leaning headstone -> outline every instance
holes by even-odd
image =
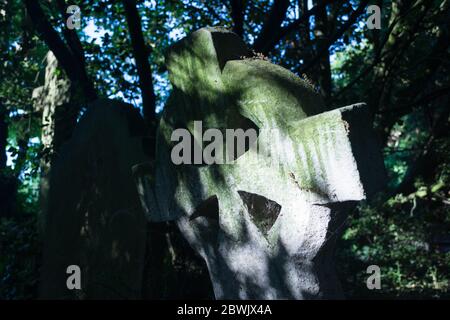
[[[335,241],[343,230],[346,214],[350,208],[383,186],[384,180],[383,162],[372,132],[370,118],[364,103],[328,111],[319,95],[305,82],[287,70],[262,59],[251,57],[243,42],[233,33],[221,29],[205,28],[195,32],[172,47],[166,60],[173,91],[164,110],[158,135],[156,170],[154,175],[138,174],[138,186],[142,202],[150,219],[154,221],[175,220],[184,236],[194,249],[204,258],[208,267],[216,298],[221,299],[299,299],[342,298],[342,292],[336,275],[333,257]],[[214,128],[253,129],[258,133],[257,140],[224,164],[173,164],[173,151],[177,144],[172,138],[173,131],[180,128],[188,130],[194,144],[194,162],[204,144],[196,129],[196,121],[202,121],[203,131]],[[219,147],[215,155],[222,154]]]
[[[72,299],[125,299],[141,297],[146,239],[146,220],[142,211],[132,175],[132,166],[150,159],[144,152],[143,139],[145,132],[144,123],[138,112],[129,105],[119,102],[105,99],[97,101],[90,106],[78,124],[71,139],[64,145],[51,171],[48,212],[41,282],[41,298]]]

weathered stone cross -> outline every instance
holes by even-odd
[[[43,149],[40,165],[41,174],[40,185],[40,201],[43,214],[39,219],[40,228],[43,230],[45,223],[45,215],[47,211],[47,196],[49,188],[49,173],[52,161],[56,152],[60,147],[70,136],[76,123],[76,113],[71,103],[72,94],[71,83],[62,73],[61,69],[58,69],[58,62],[53,52],[49,51],[46,56],[45,81],[44,85],[33,90],[32,97],[34,110],[42,113],[42,126],[41,141]]]
[[[58,62],[54,54],[50,50],[46,56],[45,82],[44,86],[39,87],[33,90],[32,97],[34,110],[42,112],[42,125],[43,125],[41,138],[44,148],[53,149],[55,132],[57,125],[64,120],[57,117],[63,115],[63,111],[59,109],[64,109],[70,101],[71,97],[71,82],[61,74],[62,71],[58,69]]]
[[[222,29],[205,28],[197,31],[173,46],[166,60],[173,89],[160,124],[154,182],[150,183],[142,172],[138,179],[138,188],[149,217],[152,221],[176,220],[181,231],[189,243],[206,260],[217,299],[289,299],[340,298],[342,294],[334,269],[333,259],[334,243],[342,230],[345,214],[356,202],[364,199],[383,185],[383,163],[371,131],[371,123],[364,103],[327,111],[321,98],[309,85],[288,70],[264,60],[247,57],[249,52],[244,43],[234,34]],[[258,150],[249,149],[230,164],[220,165],[174,165],[169,155],[173,146],[171,135],[176,128],[186,128],[191,131],[195,120],[202,121],[205,128],[258,128]]]

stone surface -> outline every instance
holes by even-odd
[[[138,112],[129,105],[111,100],[99,100],[89,107],[78,124],[71,139],[63,147],[57,160],[53,166],[50,179],[49,202],[41,283],[41,298],[72,299],[119,299],[140,298],[143,281],[142,277],[143,273],[146,237],[146,220],[142,211],[132,174],[132,166],[148,160],[143,147],[144,123]],[[69,265],[78,265],[81,270],[81,290],[67,290],[66,283],[68,276],[66,270]]]
[[[43,234],[47,211],[49,184],[49,178],[52,162],[56,157],[63,142],[70,138],[74,127],[76,123],[77,110],[72,102],[73,96],[71,83],[64,75],[62,71],[58,66],[58,62],[52,51],[48,51],[46,56],[45,83],[44,85],[33,90],[32,97],[34,111],[42,112],[42,126],[41,141],[43,149],[40,164],[40,196],[41,214],[39,218],[39,228]]]
[[[71,83],[63,74],[62,70],[58,68],[58,62],[52,51],[49,51],[46,56],[45,81],[44,85],[33,90],[32,96],[34,111],[42,111],[42,126],[43,124],[41,139],[44,148],[52,149],[53,148],[55,132],[58,121],[62,121],[57,116],[57,111],[59,111],[59,116],[62,116],[66,112],[61,112],[60,109],[69,108],[72,93],[71,92]]]
[[[328,111],[321,98],[309,85],[287,70],[264,60],[240,57],[249,55],[245,45],[236,35],[225,30],[205,28],[193,33],[175,45],[169,53],[166,60],[173,91],[165,108],[159,129],[155,179],[151,180],[142,175],[138,179],[141,198],[152,221],[176,220],[185,238],[207,263],[216,298],[237,299],[297,299],[342,298],[342,293],[334,270],[333,255],[335,241],[343,230],[346,212],[359,201],[364,199],[382,186],[384,179],[383,163],[371,130],[370,118],[364,103]],[[218,165],[173,165],[169,153],[174,145],[170,138],[174,128],[187,128],[193,134],[193,123],[196,119],[202,121],[205,128],[255,128],[258,132],[258,148],[250,148],[230,164]]]

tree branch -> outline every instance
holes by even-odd
[[[395,120],[405,115],[411,111],[414,107],[422,105],[425,106],[437,99],[443,96],[450,94],[450,87],[443,87],[445,88],[440,88],[430,93],[429,93],[413,102],[394,108],[388,108],[384,110],[376,112],[376,114],[396,114]]]
[[[41,38],[55,55],[68,77],[72,82],[80,87],[88,101],[96,100],[97,96],[94,87],[88,78],[84,66],[80,64],[79,60],[75,57],[69,49],[64,43],[57,32],[53,28],[47,19],[38,1],[32,0],[24,0],[27,11],[33,23]]]
[[[390,196],[397,194],[408,194],[414,191],[414,184],[416,177],[425,175],[429,177],[433,175],[437,168],[436,161],[435,144],[441,137],[445,137],[448,130],[448,118],[450,113],[448,107],[438,118],[431,129],[430,135],[426,143],[422,146],[420,154],[415,157],[409,162],[411,163],[407,170],[403,179],[396,189],[394,189]]]
[[[139,82],[143,103],[143,110],[144,118],[147,124],[154,126],[156,118],[155,113],[156,96],[155,95],[153,85],[153,80],[151,68],[148,58],[150,52],[145,43],[142,31],[141,20],[137,9],[135,0],[123,0],[122,2],[124,6],[127,23],[130,34],[131,42],[136,63],[136,66],[139,78]]]
[[[378,64],[386,60],[386,56],[389,56],[396,51],[398,44],[397,42],[391,43],[393,42],[388,43],[392,33],[394,29],[400,23],[402,19],[406,18],[411,12],[412,14],[413,9],[417,8],[418,4],[416,3],[410,8],[404,12],[400,15],[393,17],[384,38],[381,42],[377,42],[375,46],[377,51],[375,52],[373,62],[366,67],[363,71],[337,93],[333,96],[333,100],[338,98],[355,84],[362,78],[369,74]],[[413,41],[411,31],[410,34],[405,40],[407,47]],[[416,20],[416,26],[421,21]]]
[[[85,64],[84,51],[80,40],[74,28],[71,30],[67,28],[63,28],[63,34],[64,38],[72,53],[72,55],[78,59],[85,69]],[[57,0],[56,2],[61,15],[64,21],[68,21],[66,20],[71,16],[67,12],[67,6],[65,0]]]
[[[359,81],[363,77],[364,77],[372,71],[376,65],[380,63],[386,54],[387,55],[389,52],[389,50],[384,50],[386,43],[387,43],[391,33],[395,26],[399,22],[398,18],[393,21],[389,27],[387,32],[381,44],[379,42],[377,45],[377,49],[372,63],[371,63],[357,76],[348,84],[344,87],[337,93],[333,97],[333,99],[337,99],[346,91]]]
[[[1,101],[0,102],[0,174],[2,170],[6,168],[7,157],[6,154],[7,141],[8,131],[8,126],[6,121],[7,113],[6,107],[3,105]]]
[[[355,23],[358,18],[363,12],[367,5],[370,0],[362,0],[359,5],[357,9],[353,11],[348,20],[339,30],[335,32],[333,36],[328,39],[326,44],[322,50],[304,67],[303,67],[301,72],[304,73],[306,72],[317,63],[324,54],[329,54],[329,49],[332,44],[340,38],[341,38],[344,33]]]
[[[395,104],[401,104],[407,102],[403,105],[412,107],[412,104],[408,105],[410,101],[414,99],[426,88],[433,78],[433,76],[439,69],[442,64],[445,63],[448,49],[450,46],[450,42],[448,34],[448,26],[438,29],[438,38],[434,46],[428,55],[430,63],[428,63],[423,69],[425,71],[416,78],[407,86],[401,88],[396,94]],[[383,136],[385,141],[390,130],[397,120],[401,116],[409,112],[408,108],[403,110],[396,112],[390,117],[381,117],[379,125],[382,128],[388,128],[384,132]],[[440,91],[436,90],[434,93],[441,95]],[[421,103],[427,102],[427,97],[424,97],[425,100]],[[422,101],[419,98],[418,102]],[[432,97],[428,99],[433,100]]]
[[[231,4],[231,16],[233,20],[233,32],[235,33],[242,38],[244,31],[244,18],[245,4],[245,0],[230,0]]]
[[[258,37],[255,41],[253,45],[254,50],[258,52],[267,53],[269,48],[267,44],[272,43],[274,39],[280,31],[282,22],[285,18],[290,1],[288,0],[274,0],[274,3],[269,14],[268,18],[264,24],[260,33]]]
[[[340,2],[343,0],[325,0],[319,5],[315,6],[309,10],[305,12],[296,20],[284,27],[280,28],[279,32],[270,39],[267,40],[264,47],[260,52],[267,53],[274,49],[275,45],[282,39],[288,35],[292,32],[298,30],[299,27],[304,24],[309,24],[309,18],[314,15],[320,10],[325,7],[329,4],[335,1]]]
[[[329,16],[326,7],[322,6],[317,12],[314,17],[314,28],[315,50],[317,52],[328,51],[329,46],[328,37],[330,36],[331,32],[329,28]],[[329,54],[324,54],[318,60],[312,76],[317,82],[319,86],[320,92],[327,102],[332,90],[331,69],[330,63]],[[317,7],[319,5],[324,1],[318,0],[313,0]],[[308,61],[304,63],[309,63]]]

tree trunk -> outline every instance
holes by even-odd
[[[15,211],[15,198],[17,187],[17,181],[13,174],[7,172],[7,159],[6,152],[7,144],[8,126],[6,120],[7,114],[7,110],[0,100],[0,217],[10,217],[14,215]]]
[[[7,128],[6,117],[7,115],[6,108],[2,103],[0,100],[0,172],[2,171],[6,168],[7,158],[6,154],[7,142],[8,126]]]
[[[62,67],[73,84],[77,86],[82,92],[86,102],[90,102],[96,99],[97,95],[94,87],[87,74],[85,67],[77,53],[79,54],[79,50],[73,50],[66,45],[52,26],[47,18],[38,1],[32,0],[24,0],[27,12],[41,38],[47,45],[54,54]],[[72,33],[72,38],[77,35]],[[73,44],[73,40],[68,42]]]
[[[322,6],[317,12],[315,16],[315,25],[314,29],[315,43],[316,53],[321,55],[313,72],[310,76],[315,82],[319,85],[321,94],[325,97],[326,101],[330,97],[331,91],[331,72],[330,65],[329,54],[322,54],[321,53],[328,50],[328,38],[330,34],[328,28],[328,20],[326,8],[325,6]],[[322,0],[314,0],[313,3],[318,6],[321,4]]]
[[[242,38],[243,37],[244,29],[244,16],[245,4],[245,0],[231,0],[231,16],[233,20],[233,30],[236,34]]]
[[[151,128],[155,128],[155,107],[156,99],[153,87],[153,83],[151,67],[148,59],[149,57],[149,49],[146,45],[142,31],[141,20],[137,9],[135,0],[122,0],[125,9],[125,13],[129,31],[139,79],[139,84],[143,102],[143,109],[144,119]]]
[[[277,38],[278,34],[281,30],[281,25],[284,20],[286,16],[287,9],[289,8],[289,0],[275,0],[270,12],[268,18],[263,25],[260,33],[254,43],[253,47],[257,52],[261,52],[266,55],[270,49],[273,42],[275,38]]]

